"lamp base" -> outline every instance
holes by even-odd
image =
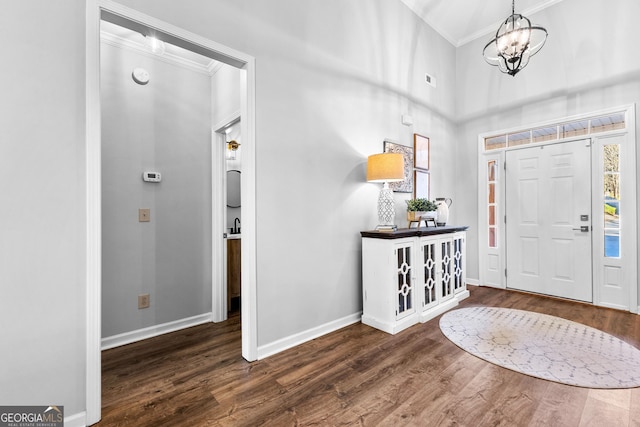
[[[394,229],[390,231],[395,231],[397,228],[394,223],[395,215],[395,210],[394,206],[395,204],[392,191],[389,187],[386,181],[379,194],[378,203],[378,218],[379,224],[376,228],[376,230],[380,230],[390,228]]]

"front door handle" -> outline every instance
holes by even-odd
[[[573,228],[574,231],[589,232],[589,226],[581,226],[578,228]]]

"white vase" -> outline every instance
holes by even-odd
[[[449,213],[449,208],[453,201],[449,198],[436,198],[437,212],[436,224],[439,226],[443,226],[447,224]]]

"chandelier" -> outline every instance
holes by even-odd
[[[494,66],[498,66],[501,72],[514,76],[528,64],[530,57],[536,54],[543,46],[547,37],[547,33],[546,29],[540,26],[532,25],[529,19],[520,14],[515,14],[515,0],[512,0],[512,13],[502,24],[497,31],[495,38],[486,44],[483,50],[483,55],[487,63]]]

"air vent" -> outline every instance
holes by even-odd
[[[425,73],[425,82],[431,86],[435,88],[436,86],[436,81],[435,77],[427,73]]]

